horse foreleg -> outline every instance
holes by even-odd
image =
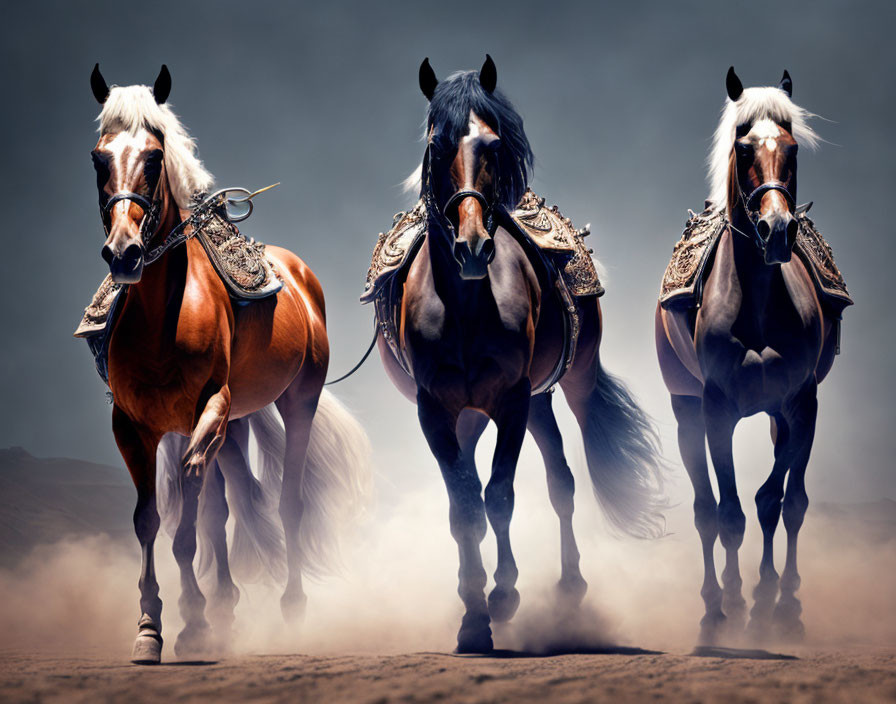
[[[456,433],[457,415],[450,412],[425,390],[420,387],[417,399],[419,420],[425,437],[439,465],[449,495],[449,517],[452,535],[458,546],[460,567],[458,592],[466,609],[458,635],[457,653],[487,653],[493,649],[488,608],[484,593],[487,577],[483,566],[479,547],[486,534],[486,520],[480,482],[473,464],[464,461]]]
[[[714,643],[718,635],[717,630],[726,618],[722,610],[722,590],[718,583],[714,559],[714,546],[719,533],[718,520],[718,507],[710,480],[706,454],[706,431],[702,413],[702,400],[696,397],[672,394],[671,399],[673,411],[678,425],[678,443],[681,457],[694,490],[694,509],[695,525],[701,540],[704,566],[704,578],[701,593],[705,606],[705,614],[701,621],[700,643],[707,645]]]
[[[197,545],[196,524],[199,497],[208,466],[215,458],[217,452],[224,440],[230,407],[230,392],[226,385],[209,396],[207,401],[198,410],[199,414],[182,462],[184,470],[182,515],[173,542],[173,552],[181,574],[181,596],[178,604],[185,624],[175,644],[175,652],[179,655],[202,654],[209,649],[209,627],[204,614],[206,601],[198,584],[193,565]]]
[[[708,385],[704,390],[703,415],[707,439],[719,489],[718,524],[720,540],[726,552],[726,565],[722,575],[723,590],[722,599],[722,609],[733,632],[741,628],[745,619],[746,603],[742,595],[742,581],[739,567],[738,552],[743,540],[745,529],[745,518],[737,491],[734,468],[732,440],[734,429],[739,418],[737,412],[727,401],[721,391]]]
[[[572,519],[574,508],[575,481],[565,456],[562,437],[552,407],[552,394],[543,393],[531,398],[530,403],[528,427],[544,459],[549,497],[560,523],[561,565],[561,577],[557,585],[559,595],[562,601],[572,606],[579,606],[587,590],[587,585],[580,571],[580,556],[573,530]]]
[[[142,561],[139,583],[141,616],[138,622],[138,633],[132,652],[132,661],[141,664],[154,664],[160,662],[162,645],[161,628],[162,601],[159,597],[159,588],[154,569],[154,543],[160,524],[156,503],[156,449],[161,438],[137,427],[117,406],[113,408],[112,422],[115,439],[137,490],[137,502],[133,517],[135,531],[141,547]]]
[[[489,615],[494,622],[507,622],[515,613],[520,603],[520,595],[515,586],[518,576],[518,569],[512,552],[509,530],[514,504],[514,480],[516,468],[528,421],[531,385],[528,379],[523,379],[507,392],[501,399],[494,418],[497,426],[497,437],[491,476],[484,493],[485,506],[488,519],[495,533],[497,544],[497,566],[494,574],[495,586],[488,597]]]
[[[817,414],[816,384],[812,383],[795,401],[792,415],[789,419],[793,441],[797,446],[789,474],[783,504],[783,520],[787,536],[787,548],[785,566],[781,579],[781,595],[773,616],[781,635],[798,640],[804,636],[804,627],[800,618],[802,610],[801,603],[795,595],[801,582],[797,567],[797,540],[808,506],[808,498],[805,487],[805,475],[814,438]]]
[[[313,394],[297,379],[275,403],[284,421],[286,437],[285,457],[279,511],[284,531],[288,575],[285,589],[281,599],[281,612],[286,622],[297,623],[303,619],[307,601],[302,582],[302,561],[300,531],[305,506],[303,490],[305,464],[313,419],[317,408],[320,394],[319,386]]]
[[[774,445],[775,462],[770,476],[758,491],[755,498],[758,516],[763,535],[763,551],[760,566],[760,579],[753,591],[754,604],[750,612],[750,623],[748,629],[752,637],[760,641],[764,639],[778,593],[779,576],[774,566],[774,536],[781,513],[781,504],[784,493],[784,481],[793,455],[790,440],[790,427],[782,415],[776,413],[771,420]]]

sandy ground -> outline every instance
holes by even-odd
[[[88,702],[197,701],[429,702],[434,701],[483,702],[602,702],[606,701],[697,702],[896,702],[896,648],[857,648],[848,650],[820,650],[800,652],[796,660],[733,656],[746,653],[726,652],[705,656],[637,651],[533,657],[503,651],[492,657],[460,657],[442,653],[419,653],[385,656],[355,655],[334,656],[268,655],[225,659],[215,662],[174,663],[153,667],[138,667],[110,658],[60,658],[44,655],[5,654],[0,665],[0,698],[4,701]]]

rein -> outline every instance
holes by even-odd
[[[216,210],[223,207],[228,220],[233,223],[245,221],[254,211],[253,198],[263,192],[275,187],[278,183],[252,192],[242,187],[230,187],[219,190],[203,199],[190,211],[190,215],[171,230],[161,243],[147,250],[144,256],[144,265],[149,265],[157,260],[170,249],[178,246],[199,233],[212,218]],[[107,235],[109,231],[108,221],[110,212],[115,203],[127,200],[134,202],[144,210],[145,215],[140,227],[141,243],[146,247],[158,234],[161,200],[155,197],[162,183],[157,188],[152,200],[142,195],[131,192],[120,192],[111,196],[101,208],[101,216]],[[228,205],[245,208],[245,213],[232,213],[227,209]],[[241,194],[238,198],[229,194]],[[147,239],[147,231],[152,232]],[[188,234],[187,228],[192,228]]]

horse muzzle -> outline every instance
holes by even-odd
[[[144,248],[139,244],[133,242],[118,250],[107,244],[103,246],[102,256],[109,266],[111,277],[115,283],[132,284],[139,282],[141,278],[144,265]]]
[[[454,247],[454,257],[460,268],[460,277],[465,280],[477,280],[485,278],[488,273],[488,265],[493,261],[495,254],[495,247],[493,239],[484,237],[477,239],[472,247],[468,240],[456,240]]]
[[[769,264],[778,264],[785,263],[790,261],[798,230],[798,222],[790,212],[775,214],[761,218],[757,223],[756,227],[758,235],[765,245],[763,249],[765,262]]]

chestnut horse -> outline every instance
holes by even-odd
[[[509,529],[514,502],[513,480],[527,426],[544,456],[550,499],[560,520],[562,577],[557,588],[566,601],[578,606],[586,590],[572,526],[574,484],[548,391],[531,396],[556,367],[564,346],[563,308],[548,276],[509,229],[515,227],[508,215],[525,192],[534,159],[520,117],[496,87],[497,73],[489,56],[480,71],[458,73],[439,83],[427,59],[420,68],[420,87],[429,101],[426,151],[421,172],[421,194],[427,206],[428,232],[408,271],[401,302],[400,350],[411,373],[406,373],[382,336],[377,343],[390,380],[417,405],[421,428],[438,463],[448,492],[450,527],[459,549],[459,594],[466,609],[458,635],[457,652],[491,652],[493,645],[490,623],[509,620],[518,608],[517,569],[511,549]],[[605,372],[600,364],[601,312],[596,295],[576,299],[581,326],[574,362],[559,384],[583,432],[588,466],[596,494],[612,524],[637,536],[655,535],[663,531],[654,475],[659,465],[652,426],[621,383]],[[491,476],[483,495],[474,460],[475,446],[490,418],[498,427]],[[486,533],[486,516],[496,534],[498,554],[494,588],[485,600],[486,577],[479,546]]]
[[[731,439],[738,420],[763,411],[770,416],[775,459],[771,474],[755,496],[763,537],[763,553],[749,629],[759,637],[773,625],[786,634],[799,637],[803,629],[798,598],[797,538],[808,504],[804,477],[814,436],[817,408],[816,389],[832,366],[837,340],[834,317],[821,305],[811,277],[801,260],[792,255],[798,228],[795,214],[798,141],[813,147],[818,138],[805,122],[810,115],[791,101],[792,83],[787,71],[778,87],[744,88],[731,67],[727,79],[728,99],[716,134],[711,159],[711,207],[724,210],[730,226],[722,232],[697,313],[656,309],[656,337],[659,361],[677,422],[680,452],[695,492],[695,524],[702,541],[705,575],[702,591],[706,612],[701,622],[701,642],[709,644],[719,639],[725,618],[738,631],[746,616],[737,554],[745,531],[745,518],[736,488]],[[773,564],[773,538],[781,513],[787,533],[787,552],[777,605],[779,578]],[[713,560],[713,547],[718,536],[727,554],[720,590]],[[718,505],[709,479],[705,443],[707,440],[719,490]]]
[[[273,402],[281,417],[282,480],[278,505],[286,556],[286,587],[280,604],[287,618],[300,616],[304,606],[302,524],[305,505],[321,498],[305,492],[306,455],[314,455],[312,424],[318,427],[318,443],[340,438],[343,448],[318,453],[316,471],[340,475],[339,482],[352,484],[360,468],[345,463],[366,440],[358,425],[326,395],[321,396],[329,358],[323,292],[314,274],[295,254],[274,246],[265,250],[284,286],[275,296],[241,305],[232,300],[197,239],[189,239],[145,264],[147,249],[165,243],[173,229],[188,216],[192,193],[207,191],[212,179],[195,155],[195,145],[166,103],[172,80],[164,65],[154,86],[108,87],[96,66],[90,80],[95,97],[102,105],[99,141],[92,152],[106,237],[102,252],[114,280],[128,286],[112,330],[108,350],[108,381],[114,400],[112,419],[114,437],[138,491],[133,523],[142,549],[140,617],[133,655],[134,662],[157,663],[161,655],[161,603],[154,567],[153,548],[160,521],[156,495],[157,449],[166,432],[186,436],[175,479],[181,513],[174,539],[174,553],[181,572],[182,595],[179,603],[185,624],[175,647],[178,654],[202,653],[210,645],[204,598],[193,569],[200,490],[213,517],[220,585],[216,597],[231,614],[238,595],[227,570],[224,525],[227,515],[222,477],[238,500],[257,490],[247,464],[248,424],[264,408],[260,423],[270,428]]]

